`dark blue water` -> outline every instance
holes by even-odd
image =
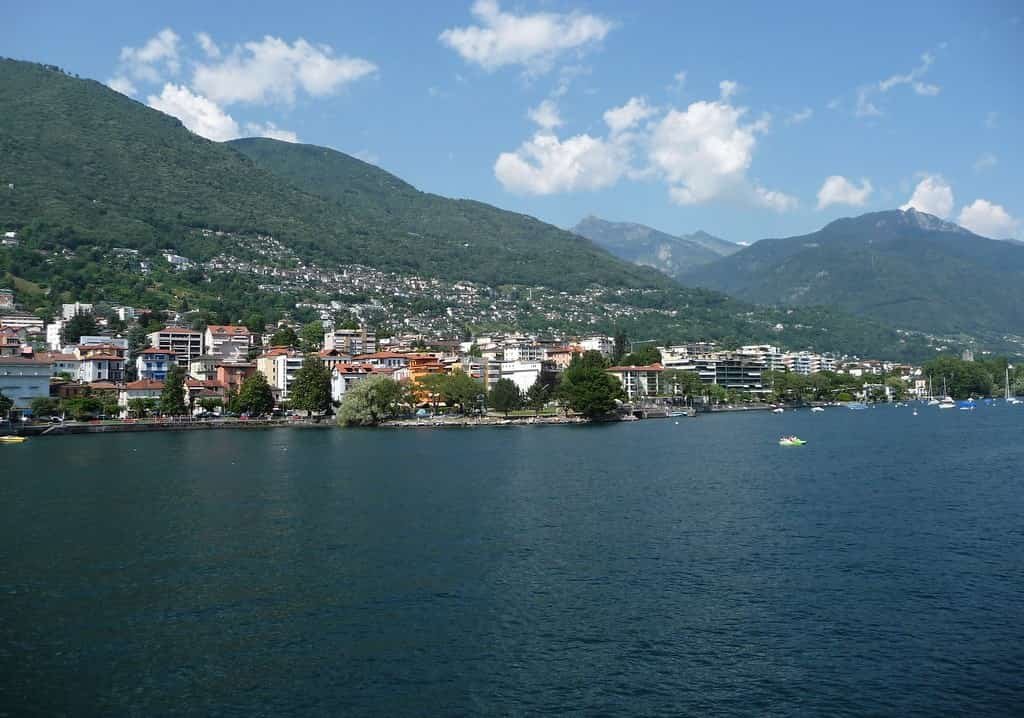
[[[999,407],[967,412],[897,409],[733,415],[603,426],[401,431],[282,430],[41,438],[0,452],[0,712],[6,715],[598,715],[1023,715],[1024,707],[1024,408]],[[797,433],[811,443],[799,449],[776,446],[780,434]]]

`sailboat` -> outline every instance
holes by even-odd
[[[948,395],[945,376],[943,379],[943,392],[944,396],[940,403],[939,401],[937,406],[941,409],[952,409],[956,408],[956,404],[952,398]]]
[[[927,403],[928,406],[934,406],[939,404],[938,400],[934,398],[934,395],[931,376],[929,376],[929,391],[928,393],[929,399]]]
[[[1021,403],[1018,399],[1011,395],[1009,379],[1009,373],[1010,365],[1008,364],[1005,371],[1005,400],[1007,404],[1013,405]]]

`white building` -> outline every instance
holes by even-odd
[[[363,329],[336,329],[325,333],[323,350],[333,350],[354,356],[365,354],[374,354],[377,350],[377,344],[375,332]]]
[[[66,303],[62,305],[62,313],[61,317],[64,321],[68,321],[78,314],[91,314],[93,311],[93,305],[88,303],[82,303],[76,302],[74,303]]]
[[[587,337],[581,340],[579,344],[583,351],[597,351],[606,356],[611,356],[614,350],[614,341],[610,336],[596,336]]]
[[[334,367],[331,372],[331,391],[332,401],[339,402],[343,400],[346,393],[353,385],[374,374],[373,369],[369,366],[364,366],[349,364],[342,364]]]
[[[65,322],[63,319],[58,319],[47,325],[45,329],[46,335],[46,342],[49,349],[55,351],[60,351],[62,348],[62,334]]]
[[[15,305],[13,291],[8,289],[0,289],[0,309],[13,309]]]
[[[27,312],[12,312],[14,313],[0,314],[0,327],[10,327],[32,333],[37,333],[42,334],[44,330],[44,324],[43,320]]]
[[[543,364],[539,361],[528,362],[508,361],[502,361],[500,379],[510,379],[522,392],[526,392],[537,380],[540,376]]]
[[[542,361],[545,357],[545,352],[542,346],[533,342],[511,342],[505,344],[503,348],[503,361],[510,362],[537,362]]]
[[[80,382],[89,383],[100,381],[121,382],[124,377],[125,358],[110,354],[97,354],[81,358],[79,377]]]
[[[245,361],[248,357],[248,353],[254,344],[254,337],[247,327],[235,325],[209,325],[206,329],[204,339],[206,353],[223,361]]]
[[[174,353],[168,350],[162,350],[151,347],[140,351],[136,358],[136,375],[139,380],[152,380],[164,382],[171,367],[177,361]]]
[[[287,399],[296,373],[301,369],[304,359],[301,353],[290,349],[282,348],[274,348],[256,359],[257,370],[263,374],[279,399]]]
[[[174,353],[180,366],[187,368],[192,360],[203,354],[203,334],[198,331],[182,327],[166,327],[147,336],[152,347],[163,350],[168,350]]]
[[[785,367],[783,360],[784,355],[779,348],[771,345],[746,345],[741,347],[736,353],[740,355],[753,357],[759,359],[764,363],[764,367],[766,371],[782,371]]]

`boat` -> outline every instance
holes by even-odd
[[[780,414],[784,413],[784,409],[780,407],[779,407],[772,410],[772,413],[776,414]]]
[[[951,409],[956,408],[956,404],[954,400],[950,397],[946,395],[938,405],[938,409]]]
[[[26,437],[18,436],[2,436],[0,439],[0,443],[7,444],[19,444],[24,442],[27,440]]]
[[[912,413],[913,416],[918,416],[918,412],[916,408],[915,408]]]
[[[801,446],[807,443],[807,442],[795,436],[788,436],[780,438],[778,442],[780,446]]]
[[[853,410],[865,410],[869,407],[863,402],[848,402],[846,405],[848,409]]]
[[[812,407],[810,412],[823,412],[826,410],[822,407]]]

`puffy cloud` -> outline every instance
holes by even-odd
[[[116,77],[109,79],[106,84],[112,89],[122,94],[133,96],[137,93],[137,89],[133,83],[127,78],[123,76],[116,76]]]
[[[720,92],[722,100],[728,100],[738,92],[740,88],[739,84],[736,81],[724,80],[719,83]]]
[[[1014,237],[1020,226],[1020,222],[1011,216],[1001,205],[995,204],[983,199],[977,199],[972,203],[962,208],[958,218],[959,224],[977,234],[987,237],[1002,239]]]
[[[545,99],[536,108],[531,108],[528,112],[528,117],[539,126],[546,130],[551,130],[563,124],[556,103],[549,99]]]
[[[920,180],[908,202],[899,208],[905,210],[912,208],[944,219],[949,217],[953,209],[954,201],[952,187],[940,175],[927,175]]]
[[[494,164],[495,176],[507,190],[526,194],[545,195],[568,191],[600,189],[615,184],[629,169],[630,153],[624,146],[585,134],[574,136],[563,141],[553,134],[539,132],[513,152],[501,153]]]
[[[239,136],[239,125],[233,118],[208,98],[195,94],[184,86],[167,83],[159,96],[151,94],[148,98],[149,106],[178,118],[190,130],[196,134],[214,141],[225,141]]]
[[[753,188],[754,203],[781,213],[793,210],[800,204],[797,198],[776,190],[769,190],[756,184]]]
[[[973,167],[976,172],[981,172],[996,166],[998,162],[998,158],[991,152],[984,153],[974,162]]]
[[[376,72],[377,66],[366,59],[343,56],[335,57],[331,48],[324,45],[313,45],[301,38],[291,44],[279,38],[266,35],[262,40],[248,42],[241,46],[236,46],[228,56],[218,63],[197,65],[192,84],[197,91],[217,102],[227,104],[239,102],[260,103],[293,103],[299,88],[316,97],[331,95],[346,85]]]
[[[218,46],[207,32],[200,32],[195,35],[196,39],[204,53],[208,58],[215,59],[220,57],[221,52]]]
[[[490,71],[509,65],[520,65],[535,73],[547,71],[559,56],[570,51],[581,51],[601,41],[614,26],[611,22],[599,16],[577,12],[565,14],[541,13],[518,15],[501,11],[498,0],[476,0],[470,11],[481,24],[447,29],[438,36],[441,42],[455,51],[465,60]]]
[[[673,108],[656,123],[649,141],[649,158],[652,164],[669,182],[671,199],[680,204],[696,204],[710,200],[743,184],[745,173],[750,165],[756,140],[753,127],[740,124],[744,111],[721,101],[700,101],[692,103],[684,112]]]
[[[793,125],[800,124],[810,119],[813,114],[813,109],[806,107],[805,108],[789,115],[786,119],[786,124]]]
[[[277,127],[275,123],[269,121],[263,124],[255,123],[251,122],[246,124],[246,129],[249,135],[269,138],[286,142],[294,143],[298,143],[298,135],[294,132]]]
[[[140,81],[156,83],[161,80],[161,67],[174,76],[180,69],[180,37],[170,28],[164,28],[139,48],[123,47],[120,52],[121,76],[129,76]]]
[[[827,177],[817,195],[817,206],[819,210],[835,204],[842,204],[854,206],[863,206],[867,201],[873,190],[871,182],[863,178],[859,187],[842,176],[834,175]]]
[[[631,128],[657,111],[648,105],[645,98],[632,97],[622,106],[610,109],[603,114],[603,118],[614,135]]]

